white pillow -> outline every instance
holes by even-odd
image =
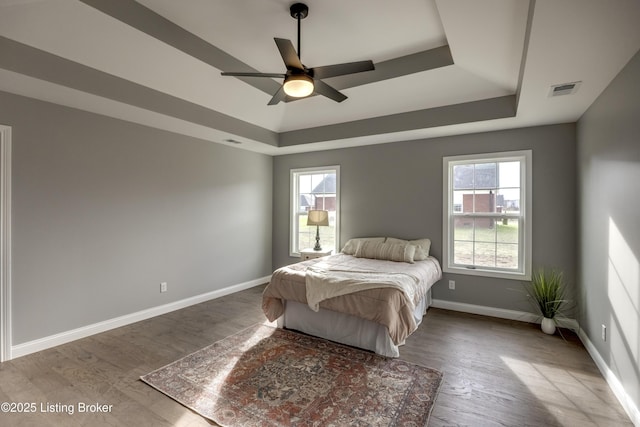
[[[416,249],[414,257],[414,261],[426,260],[429,255],[431,243],[430,239],[426,238],[419,239],[413,240],[406,240],[389,237],[385,241],[386,243],[403,244],[410,244],[416,246]]]
[[[408,240],[400,239],[392,237],[387,237],[385,241],[385,242],[389,243],[400,244],[408,244],[409,242]]]
[[[371,241],[360,241],[355,254],[356,257],[401,262],[413,263],[416,246],[408,244],[399,244]]]
[[[416,246],[416,252],[414,256],[414,260],[425,260],[429,257],[431,242],[428,238],[412,240],[409,243]]]
[[[356,238],[348,240],[342,250],[342,253],[350,255],[354,255],[358,247],[358,244],[362,241],[370,241],[379,242],[383,243],[385,241],[385,237],[369,237],[367,238]]]

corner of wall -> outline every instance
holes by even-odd
[[[616,397],[629,416],[632,422],[636,426],[640,426],[640,409],[637,404],[628,394],[623,385],[613,371],[609,367],[589,338],[583,329],[579,329],[579,337],[613,392]]]

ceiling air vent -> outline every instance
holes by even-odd
[[[565,95],[570,95],[576,93],[580,86],[582,82],[578,80],[577,82],[573,82],[554,85],[550,87],[549,97],[553,97]]]

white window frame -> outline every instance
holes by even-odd
[[[299,232],[298,228],[299,220],[299,212],[298,205],[300,198],[299,193],[297,176],[301,174],[310,174],[335,173],[336,177],[336,205],[334,247],[325,247],[323,244],[323,249],[332,249],[336,254],[338,251],[339,240],[340,208],[340,165],[333,165],[329,166],[313,167],[290,169],[290,234],[289,255],[293,257],[299,257],[301,248],[297,248]]]
[[[443,157],[443,271],[447,273],[525,280],[531,280],[532,235],[532,150],[527,150],[453,156]],[[482,217],[488,217],[500,219],[506,216],[502,213],[488,213],[470,214],[454,213],[453,192],[453,166],[458,165],[491,162],[504,162],[507,161],[520,161],[520,213],[512,216],[520,221],[519,225],[518,256],[519,264],[517,269],[505,269],[488,267],[455,265],[453,255],[454,217],[465,216],[477,218]]]

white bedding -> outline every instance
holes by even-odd
[[[396,344],[390,337],[386,326],[358,317],[321,308],[318,312],[312,311],[307,305],[293,301],[286,301],[284,313],[277,321],[278,327],[291,329],[322,338],[371,351],[387,357],[399,357],[399,348],[404,342]],[[429,291],[426,298],[422,299],[416,307],[413,313],[416,325],[420,325],[423,317],[431,303],[431,296]]]
[[[373,350],[381,354],[397,356],[397,348],[417,327],[428,304],[426,300],[431,286],[441,278],[442,273],[438,262],[433,257],[413,263],[397,262],[356,257],[340,253],[336,255],[301,262],[277,269],[263,295],[263,310],[270,322],[284,316],[278,321],[284,326],[343,343]],[[311,306],[319,309],[318,314],[309,308],[306,285],[309,274],[312,283],[321,276],[334,274],[356,279],[352,286],[356,292],[347,292],[341,288],[340,281],[330,282],[330,290],[311,290]],[[386,350],[380,351],[380,342],[361,343],[359,336],[363,335],[363,328],[373,328],[366,333],[372,336],[384,335]],[[385,283],[402,276],[403,285]],[[373,278],[377,273],[383,280],[377,284]],[[289,307],[295,307],[293,314],[289,312]],[[353,329],[345,329],[348,323]]]
[[[393,272],[389,273],[376,271],[351,271],[335,269],[326,269],[315,267],[309,267],[306,271],[305,279],[307,304],[314,311],[318,312],[320,302],[328,299],[369,289],[375,289],[387,287],[397,289],[405,295],[408,301],[414,308],[422,296],[419,287],[419,279],[415,276],[407,273]]]

